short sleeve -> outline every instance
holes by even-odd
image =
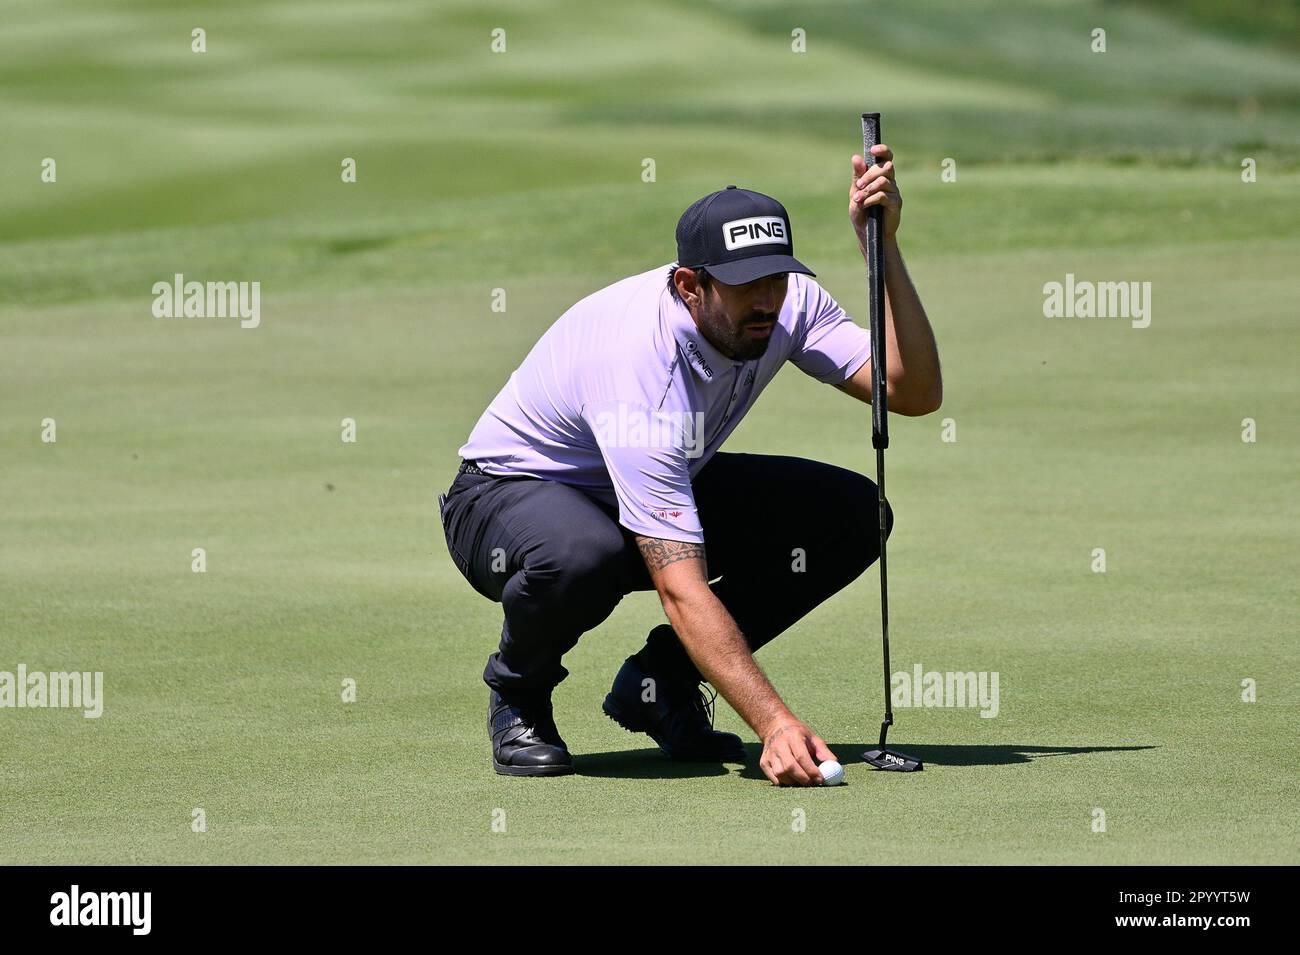
[[[838,384],[850,378],[870,357],[871,349],[870,332],[853,321],[830,295],[814,280],[803,278],[804,300],[800,318],[803,334],[799,336],[789,358],[800,370],[819,381],[830,384]]]
[[[618,502],[620,524],[638,535],[701,544],[704,538],[692,490],[690,472],[692,449],[703,445],[695,439],[694,430],[701,418],[687,413],[658,412],[641,405],[623,402],[607,402],[583,407],[582,413],[598,444]]]

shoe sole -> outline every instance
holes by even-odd
[[[619,700],[612,694],[608,694],[602,706],[603,713],[617,724],[629,732],[650,735],[648,727],[644,722],[629,717]],[[671,759],[684,762],[745,762],[746,754],[743,748],[720,754],[689,754],[675,755],[656,740],[654,740],[661,750]]]
[[[573,774],[575,770],[573,764],[563,765],[531,766],[517,766],[501,764],[493,757],[493,768],[497,774],[511,776],[557,776]]]
[[[648,732],[648,727],[644,722],[638,721],[629,716],[622,706],[619,700],[612,694],[608,694],[602,705],[602,709],[605,714],[619,725],[630,732],[638,732],[643,733]]]

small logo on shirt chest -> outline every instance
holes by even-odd
[[[755,375],[754,369],[752,367],[747,370],[743,380],[732,393],[728,409],[729,413],[741,394],[743,392],[751,387],[754,381]]]

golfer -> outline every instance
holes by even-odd
[[[677,261],[619,281],[571,306],[543,335],[481,417],[461,449],[458,475],[438,504],[451,557],[477,593],[502,604],[504,619],[498,648],[487,662],[488,726],[496,772],[520,777],[573,773],[573,760],[552,716],[551,691],[568,675],[561,659],[631,591],[657,590],[667,618],[616,674],[603,711],[627,730],[646,733],[674,760],[743,761],[742,739],[713,729],[711,684],[762,740],[761,770],[776,785],[819,785],[818,763],[836,756],[785,703],[754,660],[754,653],[857,577],[879,557],[878,488],[866,476],[829,464],[794,457],[720,452],[719,448],[786,362],[863,402],[871,402],[870,332],[854,323],[793,254],[791,223],[781,202],[732,185],[692,203],[676,225]],[[853,155],[848,212],[865,259],[868,208],[883,207],[883,264],[886,295],[888,408],[914,417],[938,410],[943,390],[935,338],[896,242],[902,205],[891,151],[884,145],[872,147],[877,166]]]

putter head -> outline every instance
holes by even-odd
[[[923,771],[923,763],[919,760],[907,756],[901,753],[880,748],[868,750],[862,754],[863,760],[870,765],[879,770],[902,772]]]

